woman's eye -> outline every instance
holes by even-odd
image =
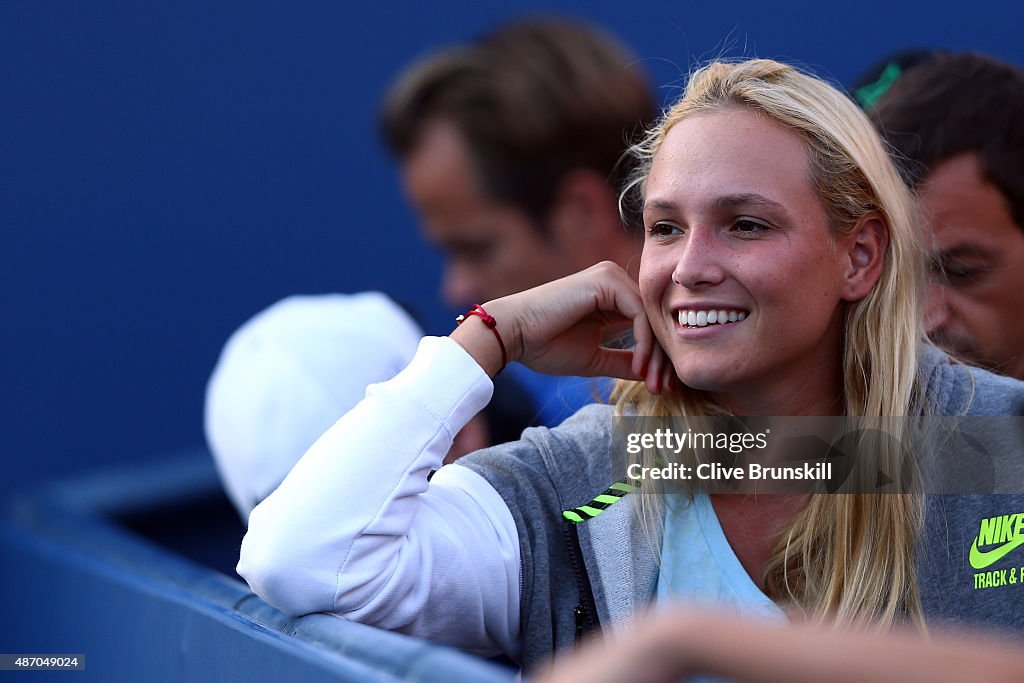
[[[735,221],[732,227],[733,231],[741,235],[748,236],[758,235],[769,231],[769,227],[761,223],[747,219]]]
[[[649,234],[654,237],[665,237],[680,233],[679,228],[673,225],[665,223],[656,223],[647,230]]]

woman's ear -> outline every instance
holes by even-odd
[[[887,250],[889,235],[887,226],[878,214],[871,214],[861,219],[851,234],[843,242],[847,250],[846,270],[842,290],[842,299],[852,302],[858,301],[867,296],[880,278]]]

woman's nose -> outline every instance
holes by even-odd
[[[716,242],[712,231],[691,228],[678,247],[678,258],[672,276],[674,282],[689,289],[698,289],[720,283],[724,276],[721,248]]]

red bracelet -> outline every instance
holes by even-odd
[[[504,370],[508,362],[506,347],[496,327],[497,324],[495,318],[487,313],[481,305],[476,304],[466,313],[457,317],[456,320],[457,325],[461,325],[464,322],[471,316],[478,316],[488,328],[492,330],[499,344],[502,356],[502,363],[501,368],[495,373],[495,377]]]

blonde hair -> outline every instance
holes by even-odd
[[[746,108],[800,135],[805,143],[812,183],[826,211],[833,236],[849,235],[861,219],[875,215],[887,226],[889,236],[881,277],[865,299],[847,305],[842,356],[844,409],[847,415],[869,418],[916,415],[923,409],[917,374],[918,345],[924,340],[920,315],[924,265],[913,201],[870,122],[850,99],[824,81],[777,62],[757,59],[734,64],[715,62],[692,73],[682,97],[631,151],[639,162],[619,202],[642,201],[652,161],[669,130],[682,119],[734,107]],[[904,616],[922,626],[913,552],[922,522],[921,496],[906,494],[815,494],[780,540],[765,570],[765,587],[772,599],[787,602],[811,617],[856,624],[892,624]],[[660,396],[650,395],[642,382],[619,382],[612,396],[618,411],[651,416],[708,416],[728,413],[708,393],[685,387]],[[641,494],[639,509],[647,530],[659,528],[665,512],[661,496]],[[656,466],[652,459],[660,456],[647,452],[641,455],[644,466]],[[889,433],[903,421],[888,420]]]

